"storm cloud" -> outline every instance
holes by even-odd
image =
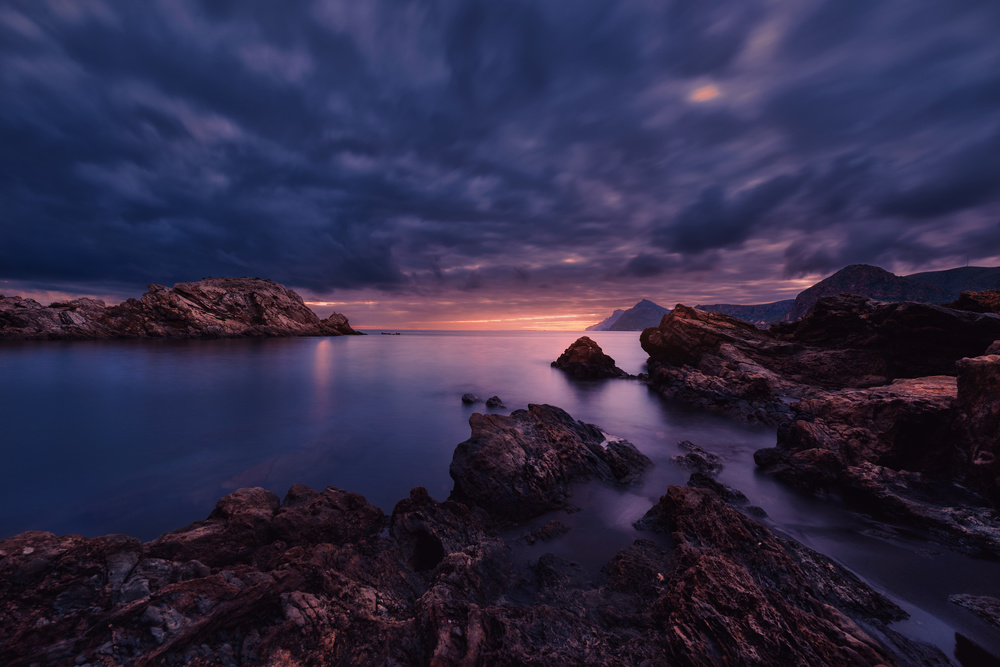
[[[800,0],[773,4],[758,0],[566,2],[412,0],[308,3],[62,0],[31,0],[0,6],[0,279],[20,286],[131,293],[147,284],[228,275],[262,276],[320,295],[349,291],[472,298],[492,290],[586,289],[597,300],[602,285],[627,305],[656,287],[720,272],[719,280],[766,281],[833,270],[849,262],[874,262],[891,269],[941,268],[970,258],[995,262],[1000,254],[1000,3],[986,1]]]

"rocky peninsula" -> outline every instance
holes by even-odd
[[[820,298],[801,321],[776,325],[766,332],[734,318],[678,305],[657,327],[644,330],[640,342],[649,356],[649,385],[662,394],[746,419],[778,425],[777,446],[756,452],[754,461],[766,472],[806,493],[840,495],[866,514],[917,529],[959,551],[988,558],[1000,558],[1000,461],[1000,354],[1000,317],[994,311],[994,293],[967,293],[947,307],[916,303],[885,303],[847,294]]]
[[[273,281],[256,278],[206,278],[199,281],[178,283],[170,288],[152,283],[141,299],[130,298],[120,305],[107,306],[102,300],[83,298],[43,305],[32,299],[0,295],[0,339],[49,339],[208,338],[310,336],[333,336],[357,334],[343,314],[335,313],[322,320],[307,306],[298,294]]]
[[[509,415],[473,415],[471,439],[457,446],[450,472],[456,485],[450,499],[438,502],[418,486],[387,515],[358,495],[332,487],[319,492],[301,485],[292,487],[283,500],[261,488],[242,489],[222,498],[208,518],[145,543],[122,534],[93,538],[29,532],[0,541],[0,661],[7,665],[247,665],[422,664],[630,665],[949,664],[938,650],[902,636],[888,626],[907,613],[834,562],[772,531],[730,506],[710,488],[670,486],[640,524],[649,535],[620,550],[596,575],[550,553],[526,565],[512,559],[511,540],[518,540],[518,521],[562,507],[571,483],[593,477],[618,486],[633,483],[651,463],[637,448],[551,406],[534,405]],[[548,539],[543,529],[533,539]]]

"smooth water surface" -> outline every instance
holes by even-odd
[[[391,336],[253,340],[41,342],[0,342],[0,401],[4,463],[0,477],[0,538],[29,529],[88,535],[124,533],[147,539],[207,516],[218,498],[239,487],[262,486],[282,496],[294,482],[320,489],[330,485],[361,493],[388,512],[415,485],[425,486],[434,498],[445,500],[452,485],[447,471],[455,445],[469,437],[468,417],[486,406],[461,404],[462,393],[502,397],[507,412],[534,403],[550,403],[633,443],[657,464],[640,487],[623,492],[593,482],[579,486],[572,500],[585,511],[557,517],[573,529],[565,538],[525,550],[523,558],[555,551],[594,569],[635,538],[652,538],[630,526],[673,484],[684,484],[689,474],[669,463],[680,440],[689,440],[724,457],[727,466],[718,477],[767,511],[771,527],[839,560],[905,606],[914,616],[899,629],[952,651],[956,629],[998,654],[1000,640],[982,620],[946,601],[950,593],[1000,594],[1000,566],[879,534],[836,503],[800,497],[754,470],[752,451],[775,444],[775,432],[667,402],[634,380],[576,382],[549,365],[579,334],[562,332],[412,332]],[[633,332],[588,333],[629,373],[642,372],[646,358]]]

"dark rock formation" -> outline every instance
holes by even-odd
[[[945,304],[945,306],[952,309],[983,313],[989,313],[1000,314],[1000,291],[993,289],[979,292],[971,291],[963,291],[960,295],[958,299],[953,302]]]
[[[805,319],[763,331],[734,318],[679,306],[657,327],[645,330],[639,340],[649,356],[649,383],[667,395],[708,407],[716,407],[752,420],[778,424],[790,418],[787,397],[806,397],[822,391],[851,387],[881,386],[895,379],[955,373],[957,359],[981,354],[1000,335],[1000,317],[952,310],[938,306],[909,303],[883,303],[846,295],[821,299]]]
[[[498,532],[511,518],[536,514],[562,503],[569,482],[589,476],[625,483],[650,463],[629,444],[609,438],[552,406],[532,406],[509,417],[473,415],[473,438],[458,446],[451,471],[457,482],[452,501],[438,502],[419,486],[397,504],[389,518],[359,495],[332,488],[319,492],[296,484],[281,502],[266,489],[242,489],[222,498],[208,518],[144,544],[133,538],[113,535],[93,539],[29,532],[0,541],[0,664],[21,667],[33,665],[228,665],[427,664],[433,665],[524,664],[613,665],[948,664],[938,651],[903,638],[885,625],[906,613],[838,565],[732,510],[712,490],[672,486],[645,518],[645,527],[672,535],[672,548],[641,539],[621,551],[595,575],[549,553],[527,567],[515,565],[510,544]],[[567,528],[555,520],[515,542],[557,539]]]
[[[461,400],[463,404],[470,405],[480,402],[482,399],[476,395],[471,393],[466,393],[462,395]]]
[[[653,462],[627,441],[604,434],[596,426],[575,420],[562,410],[551,405],[529,405],[528,410],[516,410],[510,416],[473,414],[469,420],[472,431],[470,439],[457,445],[450,468],[450,474],[455,483],[452,499],[481,507],[499,521],[519,521],[565,506],[571,482],[592,478],[625,485],[636,482]]]
[[[710,476],[717,474],[723,467],[720,457],[688,441],[680,441],[679,445],[682,449],[686,449],[687,453],[682,455],[678,455],[671,457],[671,462],[678,466],[694,472]]]
[[[396,505],[386,533],[384,519],[369,523],[379,512],[361,500],[361,519],[307,508],[352,495],[332,488],[320,493],[296,486],[273,512],[273,499],[255,491],[239,492],[220,504],[222,514],[252,509],[264,528],[268,514],[287,517],[285,528],[299,528],[294,547],[269,531],[253,532],[254,548],[233,539],[228,545],[199,540],[202,522],[174,534],[193,533],[184,543],[200,549],[166,559],[153,555],[150,545],[122,535],[91,539],[34,532],[0,541],[0,661],[9,666],[129,665],[492,664],[692,664],[948,664],[939,652],[901,637],[885,626],[906,614],[838,565],[728,508],[712,491],[672,486],[648,516],[651,529],[669,532],[677,544],[670,550],[643,539],[622,550],[594,577],[564,559],[547,553],[527,570],[514,567],[508,548],[482,510],[451,502],[438,503],[419,487]],[[557,522],[541,540],[562,532]],[[343,520],[357,528],[337,533]],[[225,551],[245,554],[235,562]]]
[[[505,407],[502,401],[498,396],[494,395],[486,400],[486,407],[491,408],[501,408]]]
[[[966,608],[972,611],[998,628],[1000,628],[1000,599],[989,596],[978,596],[966,594],[955,594],[948,597],[949,602]]]
[[[0,338],[33,339],[170,338],[272,337],[279,336],[333,336],[359,333],[351,328],[345,316],[335,313],[322,320],[306,306],[299,295],[272,281],[247,278],[208,278],[200,281],[176,283],[172,288],[152,284],[140,300],[130,299],[120,305],[108,307],[100,300],[84,299],[54,303],[45,308],[34,300],[17,297],[0,297]]]
[[[992,355],[960,360],[955,407],[957,414],[956,434],[971,465],[969,476],[971,483],[989,497],[1000,508],[1000,355]]]
[[[551,365],[562,370],[568,374],[579,379],[625,378],[629,375],[617,367],[613,358],[605,354],[598,344],[587,336],[579,338],[564,351]]]
[[[677,543],[660,576],[663,580],[649,609],[665,636],[670,664],[675,660],[683,664],[703,664],[689,656],[711,655],[711,664],[785,665],[790,664],[887,664],[893,662],[888,651],[858,623],[881,628],[888,622],[902,618],[904,613],[886,598],[867,587],[851,573],[826,558],[794,542],[777,538],[769,529],[731,509],[713,491],[672,486],[642,521],[646,528],[669,533]],[[937,664],[948,664],[938,653]]]

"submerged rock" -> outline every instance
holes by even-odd
[[[462,395],[461,400],[463,404],[469,405],[481,402],[481,399],[477,395],[470,393],[466,393]]]
[[[283,336],[334,336],[360,333],[351,328],[346,317],[336,312],[322,320],[306,305],[298,294],[273,281],[254,278],[207,278],[200,281],[176,283],[172,288],[152,284],[140,300],[130,299],[119,305],[108,307],[100,300],[82,299],[54,303],[46,308],[32,299],[0,296],[0,338],[33,339],[166,338],[270,337]]]
[[[624,378],[629,376],[626,372],[617,367],[613,358],[605,354],[599,345],[589,337],[585,336],[579,338],[564,351],[551,365],[578,379]]]
[[[510,416],[473,414],[469,421],[473,436],[456,447],[449,472],[455,483],[452,498],[458,501],[479,506],[501,521],[519,521],[565,505],[571,482],[594,478],[620,484],[633,484],[653,462],[625,440],[606,436],[595,426],[575,420],[562,410],[551,405],[529,405],[528,410],[516,410]]]

